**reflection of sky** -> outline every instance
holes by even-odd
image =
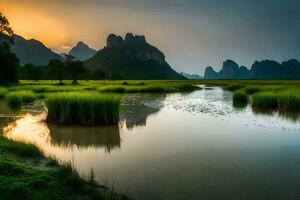
[[[176,70],[181,71],[200,73],[204,73],[204,67],[208,65],[219,68],[223,61],[228,58],[236,60],[240,64],[248,67],[257,59],[275,59],[280,61],[292,58],[300,59],[299,44],[300,25],[298,27],[300,16],[300,1],[296,0],[251,0],[226,0],[222,1],[216,0],[111,0],[88,0],[84,1],[74,0],[54,0],[50,1],[42,0],[0,0],[0,9],[10,20],[15,32],[29,38],[34,37],[42,41],[50,47],[60,52],[65,51],[79,40],[83,40],[96,49],[102,48],[105,44],[106,36],[112,32],[123,35],[127,32],[132,32],[146,35],[148,41],[161,49],[166,55],[167,59]]]

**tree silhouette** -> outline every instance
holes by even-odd
[[[10,44],[12,44],[13,40],[13,30],[10,28],[9,23],[6,17],[2,15],[1,11],[0,14],[0,83],[18,82],[17,75],[19,61],[15,54],[11,53],[10,50]]]
[[[65,65],[62,61],[54,59],[55,60],[50,60],[50,61],[48,65],[48,69],[49,67],[50,72],[55,79],[58,80],[59,80],[59,85],[63,85],[64,83],[62,82],[64,71],[65,73]]]
[[[67,62],[68,70],[71,75],[72,75],[72,80],[73,78],[72,84],[78,84],[77,78],[78,80],[78,75],[81,74],[85,73],[85,69],[83,65],[83,62],[79,61],[69,61],[71,62]]]

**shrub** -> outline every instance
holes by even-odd
[[[58,94],[54,94],[49,96],[46,103],[48,110],[47,122],[50,122],[62,124],[80,124],[89,126],[102,125],[113,125],[118,123],[119,118],[119,114],[120,98],[114,95],[101,95],[93,93],[60,93]]]

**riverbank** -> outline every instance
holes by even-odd
[[[0,192],[2,200],[36,199],[53,200],[66,200],[83,199],[90,200],[94,199],[105,200],[111,200],[128,199],[128,198],[111,192],[111,191],[104,187],[98,186],[94,183],[92,174],[89,181],[83,180],[73,168],[70,164],[59,164],[54,160],[43,156],[42,152],[34,145],[11,141],[1,136],[0,137]]]

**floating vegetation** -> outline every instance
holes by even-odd
[[[114,125],[118,123],[119,117],[120,98],[115,95],[101,95],[94,93],[56,93],[58,94],[49,95],[46,103],[48,110],[47,122],[62,124],[79,124],[88,126],[105,125]]]

